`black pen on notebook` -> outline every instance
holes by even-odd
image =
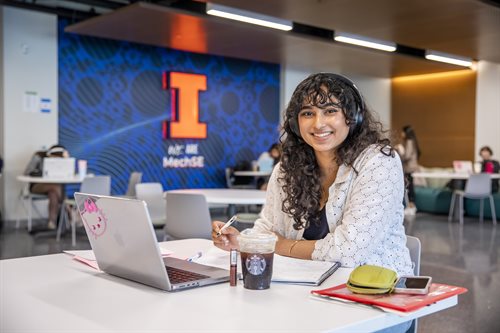
[[[228,220],[219,230],[216,235],[218,237],[220,237],[222,235],[222,231],[226,229],[230,226],[236,221],[237,217],[237,215],[235,215]]]

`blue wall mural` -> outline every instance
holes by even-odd
[[[180,188],[208,188],[225,187],[224,169],[244,160],[253,161],[274,142],[278,141],[279,107],[279,65],[192,53],[138,44],[81,36],[63,32],[67,22],[61,19],[59,26],[59,142],[68,148],[73,157],[88,160],[88,172],[112,175],[112,194],[120,194],[125,192],[131,171],[142,171],[144,182],[161,182],[165,190]],[[162,139],[162,122],[171,118],[171,92],[162,88],[162,72],[183,72],[207,75],[207,90],[199,93],[199,121],[207,124],[207,139]],[[204,156],[204,168],[163,168],[163,159],[175,151],[175,147],[191,147],[191,154]]]

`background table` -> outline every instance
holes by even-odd
[[[263,177],[270,176],[272,172],[273,171],[235,171],[232,173],[236,176],[240,176],[259,177]]]
[[[75,184],[82,183],[82,182],[84,178],[80,177],[77,175],[71,178],[56,178],[40,177],[36,177],[21,175],[16,177],[17,180],[21,182],[28,183],[36,183],[57,184]]]
[[[203,194],[209,204],[219,204],[242,205],[261,205],[265,203],[266,193],[265,191],[248,189],[180,189],[176,190],[167,191],[169,192],[186,193]]]
[[[153,331],[247,332],[266,331],[295,332],[331,332],[374,331],[451,307],[457,304],[457,296],[444,300],[415,312],[404,318],[368,307],[318,299],[310,295],[311,287],[273,283],[270,289],[262,291],[245,290],[240,280],[237,287],[229,287],[228,283],[170,293],[102,273],[74,260],[67,254],[52,255],[5,260],[0,261],[0,332],[39,332],[98,332],[123,331],[130,332]],[[169,249],[179,256],[188,257],[199,251],[205,252],[213,246],[209,240],[192,239],[166,242],[160,245]],[[346,282],[350,269],[340,269],[321,285],[321,289]],[[295,315],[299,310],[300,318]],[[302,320],[309,317],[314,320]]]
[[[169,191],[167,192],[188,193],[201,194],[205,196],[208,204],[223,205],[229,205],[228,210],[228,215],[232,216],[236,213],[236,209],[235,205],[261,205],[265,204],[266,196],[266,191],[254,189],[233,189],[224,188],[220,189],[181,189]]]
[[[429,172],[415,172],[413,173],[412,174],[413,178],[435,178],[456,179],[461,179],[465,180],[469,178],[471,176],[468,174],[463,173],[445,172],[435,172],[437,173]],[[500,174],[496,174],[494,173],[495,174],[490,174],[491,178],[494,179],[500,179]]]

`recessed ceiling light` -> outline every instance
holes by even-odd
[[[340,32],[336,32],[334,38],[335,41],[351,44],[359,46],[381,50],[389,52],[393,52],[396,51],[396,43],[370,38],[364,36],[356,35],[348,33]]]
[[[473,63],[472,59],[470,58],[457,56],[445,53],[429,50],[430,51],[426,51],[425,57],[426,59],[441,62],[457,65],[467,67],[471,67]]]
[[[206,13],[210,15],[221,17],[229,19],[262,26],[281,30],[288,31],[292,30],[293,26],[292,22],[290,21],[273,17],[259,14],[247,11],[210,3],[207,3],[206,9]]]

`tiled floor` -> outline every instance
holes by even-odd
[[[418,213],[414,218],[406,220],[407,233],[419,237],[422,243],[421,274],[432,276],[435,282],[458,285],[468,288],[469,292],[459,297],[459,305],[453,308],[418,320],[418,332],[456,333],[465,332],[495,333],[500,332],[500,289],[499,256],[500,234],[488,219],[482,224],[473,219],[466,219],[464,227],[460,227],[458,223],[448,223],[446,216],[437,216]],[[60,243],[55,242],[55,234],[32,236],[22,229],[17,230],[7,225],[0,234],[0,258],[4,259],[16,257],[57,253],[65,249],[71,249],[71,238],[68,233]],[[90,249],[85,233],[79,232],[77,238],[77,245],[75,249]],[[161,239],[161,230],[157,235]]]

